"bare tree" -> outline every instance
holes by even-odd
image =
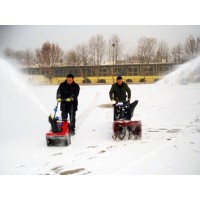
[[[60,48],[58,44],[53,44],[55,43],[51,44],[51,55],[50,53],[51,57],[51,66],[57,66],[63,63],[63,57],[64,53],[62,49]]]
[[[157,40],[154,38],[147,38],[146,40],[147,44],[146,58],[148,65],[152,60],[153,62],[153,60],[155,56],[155,51]]]
[[[101,65],[103,58],[105,54],[106,41],[105,40],[103,35],[98,35],[96,36],[97,50],[97,65]]]
[[[70,66],[73,65],[71,66],[77,65],[78,61],[78,57],[76,51],[74,50],[69,50],[67,53],[66,59],[67,57],[67,62],[68,66]]]
[[[145,63],[149,64],[150,62],[154,60],[155,54],[155,50],[157,42],[158,41],[154,38],[147,38],[143,36],[138,42],[137,52],[138,58],[138,59],[140,62],[141,63]]]
[[[50,44],[49,42],[45,42],[42,46],[42,48],[35,49],[35,52],[32,51],[28,49],[25,51],[20,50],[16,51],[15,51],[10,48],[6,48],[3,52],[6,57],[6,58],[13,59],[14,59],[20,63],[28,67],[34,65],[36,65],[40,67],[52,68],[56,66],[60,66],[63,65],[65,59],[63,51],[59,46],[58,44],[53,44],[55,43]],[[77,56],[75,51],[73,52],[69,52],[68,55],[68,60],[70,60],[69,62],[74,65],[77,64]],[[50,72],[53,71],[51,68]]]
[[[36,55],[38,59],[38,60],[42,67],[51,67],[51,45],[48,41],[43,44],[41,49],[36,49]]]
[[[144,81],[145,81],[146,73],[147,69],[146,71],[147,68],[149,72],[149,66],[147,65],[155,59],[155,50],[157,42],[158,41],[154,38],[153,37],[147,38],[143,36],[138,42],[138,46],[137,50],[138,58],[139,62],[145,64],[143,63],[148,64],[143,67]]]
[[[5,57],[9,59],[13,59],[15,57],[15,53],[14,50],[8,47],[7,48],[3,50],[3,53]]]
[[[191,59],[195,57],[196,55],[200,53],[200,38],[196,38],[196,40],[191,34],[186,40],[184,47],[186,48],[184,48],[186,56],[187,59]]]
[[[88,65],[89,53],[88,46],[86,44],[82,43],[82,44],[77,45],[76,50],[77,55],[80,60],[80,63],[84,65]]]
[[[43,44],[41,49],[37,49],[35,50],[36,54],[36,60],[38,61],[39,65],[39,67],[46,67],[48,72],[48,76],[50,80],[51,81],[54,76],[54,70],[53,68],[57,66],[63,62],[63,52],[61,48],[56,44],[52,43],[52,44],[47,41]]]
[[[96,45],[96,40],[95,36],[92,36],[89,40],[88,45],[90,58],[91,64],[95,66],[96,64],[96,57],[97,57],[96,53],[96,49],[97,43]]]
[[[43,44],[41,49],[36,49],[36,56],[38,63],[39,61],[39,66],[46,67],[53,67],[57,66],[63,62],[63,52],[61,48],[60,48],[58,44],[56,44],[52,43],[52,44],[47,41]]]
[[[172,48],[172,51],[171,54],[172,52],[173,62],[182,63],[184,59],[184,49],[182,44],[180,42],[179,44]]]
[[[97,34],[96,36],[92,36],[89,40],[88,45],[88,49],[90,57],[92,61],[93,65],[101,65],[101,63],[105,54],[106,41],[105,40],[103,35]]]
[[[41,67],[43,66],[43,59],[41,51],[41,49],[37,48],[39,49],[35,49],[36,57],[35,59],[38,66]]]
[[[92,36],[89,40],[88,45],[89,54],[90,58],[89,58],[93,66],[95,66],[95,73],[97,77],[97,81],[99,77],[99,66],[100,66],[102,61],[105,54],[105,50],[106,42],[103,35],[101,35],[97,34],[96,36]]]
[[[146,38],[144,37],[142,37],[138,42],[137,53],[139,62],[142,64],[146,62],[147,47],[145,46],[147,46],[146,42]]]
[[[33,56],[29,50],[24,51],[22,50],[18,50],[16,51],[10,48],[6,48],[3,52],[5,57],[9,59],[13,59],[17,61],[19,63],[28,66],[26,65],[31,65],[33,61]]]
[[[160,41],[162,42],[159,42],[157,51],[156,56],[156,62],[161,62],[159,63],[168,62],[169,52],[169,48],[166,42],[164,41]]]
[[[24,59],[24,64],[29,67],[30,66],[34,65],[35,63],[35,57],[34,52],[28,49],[27,48],[24,54],[24,57],[25,61]]]

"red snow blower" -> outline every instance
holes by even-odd
[[[46,134],[46,138],[47,146],[69,146],[71,143],[70,125],[71,124],[67,121],[63,121],[57,117],[56,118],[56,114],[58,107],[58,102],[56,106],[54,109],[55,112],[53,117],[51,114],[48,118],[49,123],[51,124],[51,128],[49,132],[47,133]],[[73,105],[70,106],[73,107]]]
[[[141,121],[133,121],[130,119],[134,116],[133,115],[134,110],[138,103],[138,100],[136,100],[132,103],[129,103],[129,101],[123,102],[118,102],[113,105],[114,107],[114,116],[113,129],[114,135],[112,136],[115,141],[118,137],[121,141],[122,140],[125,138],[127,131],[128,133],[128,139],[131,139],[132,135],[134,139],[141,139],[142,135],[142,126]]]

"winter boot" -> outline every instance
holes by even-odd
[[[70,133],[72,136],[75,135],[75,129],[73,124],[69,124],[69,127]]]

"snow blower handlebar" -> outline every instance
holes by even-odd
[[[54,118],[55,118],[58,108],[58,103],[63,101],[67,101],[64,99],[57,99],[57,103],[54,109]]]
[[[112,105],[119,107],[119,106],[123,106],[130,105],[130,100],[126,100],[124,101],[114,101],[116,102]]]
[[[54,118],[55,118],[58,108],[58,103],[64,102],[68,102],[68,103],[72,101],[71,98],[64,99],[58,98],[57,101],[57,103],[54,109]]]
[[[54,109],[54,118],[55,118],[57,110],[58,110],[58,102],[59,104],[58,100],[57,103]]]
[[[60,99],[62,98],[57,98],[57,102],[70,102],[74,100],[72,98]]]

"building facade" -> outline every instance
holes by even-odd
[[[117,65],[113,66],[113,65],[90,66],[70,66],[43,68],[34,67],[30,68],[23,68],[22,70],[25,74],[30,75],[43,75],[50,78],[57,77],[66,77],[66,74],[72,73],[75,77],[84,77],[82,78],[91,77],[95,77],[116,76],[148,76],[163,76],[176,69],[176,65],[172,63],[168,63],[166,64],[137,64]]]

